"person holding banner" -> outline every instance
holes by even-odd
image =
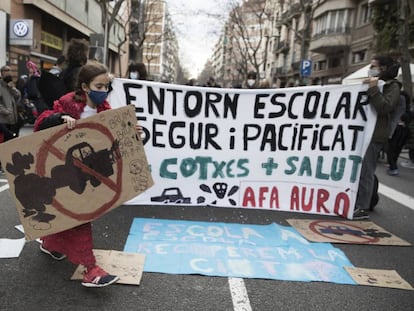
[[[368,84],[368,97],[369,103],[373,106],[377,113],[377,118],[372,138],[362,162],[359,185],[353,217],[354,220],[369,219],[367,211],[374,209],[370,205],[374,187],[376,166],[380,151],[386,146],[390,132],[390,113],[396,109],[399,104],[401,84],[395,79],[398,73],[399,64],[393,60],[390,56],[376,56],[371,60],[371,64],[368,75],[370,76],[363,82]],[[379,83],[381,79],[384,83]]]
[[[81,67],[75,87],[75,91],[66,94],[58,100],[54,102],[53,110],[48,110],[42,113],[38,118],[33,129],[36,131],[65,123],[70,130],[76,126],[76,120],[88,117],[111,108],[106,99],[107,97],[110,80],[109,74],[107,68],[103,65],[97,62],[90,62]],[[111,275],[97,265],[93,250],[92,226],[90,222],[68,230],[42,237],[42,242],[39,249],[56,260],[62,260],[67,257],[72,263],[82,265],[86,268],[83,277],[82,285],[88,287],[103,287],[116,282],[120,277]]]

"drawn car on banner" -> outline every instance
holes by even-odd
[[[191,198],[189,197],[184,197],[181,191],[178,187],[170,187],[172,188],[167,188],[163,190],[162,194],[159,196],[151,197],[151,201],[153,202],[174,203],[191,203]]]

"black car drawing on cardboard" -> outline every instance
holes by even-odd
[[[167,188],[163,190],[162,194],[160,196],[152,197],[151,196],[151,201],[153,202],[174,203],[191,203],[191,198],[189,197],[184,197],[181,192],[179,188],[175,187],[170,187],[172,188]]]
[[[98,186],[102,183],[95,175],[108,177],[114,174],[113,165],[119,157],[118,141],[115,141],[110,149],[106,149],[95,151],[91,145],[85,142],[80,143],[72,147],[67,151],[64,165],[60,165],[52,168],[51,173],[52,179],[56,180],[56,187],[58,188],[68,186],[73,191],[79,194],[83,192],[85,188],[88,180],[94,188]],[[76,162],[81,163],[84,167],[77,165]]]

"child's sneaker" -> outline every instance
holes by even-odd
[[[81,284],[86,287],[104,287],[114,283],[118,281],[119,277],[117,276],[108,274],[108,273],[98,266],[96,266],[88,270],[85,270],[82,283]]]
[[[54,259],[59,261],[65,259],[66,257],[66,255],[55,251],[50,251],[44,247],[42,243],[40,245],[40,249],[43,253],[47,254],[53,258]]]

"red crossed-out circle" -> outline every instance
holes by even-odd
[[[122,161],[116,161],[117,172],[116,177],[116,181],[114,182],[110,179],[100,175],[79,161],[77,161],[76,166],[80,167],[85,172],[94,176],[114,192],[114,196],[107,202],[92,212],[84,213],[77,213],[66,208],[55,198],[53,198],[52,206],[61,213],[76,220],[86,221],[95,219],[114,206],[114,203],[120,198],[122,186]],[[65,154],[58,149],[54,145],[59,139],[68,134],[68,128],[63,128],[42,143],[37,154],[36,167],[36,174],[43,177],[46,171],[46,162],[50,154],[61,160],[65,163]],[[109,141],[113,142],[114,138],[111,132],[103,125],[96,123],[84,123],[76,126],[74,130],[85,129],[95,130],[104,135]]]
[[[309,227],[311,231],[321,236],[334,240],[341,242],[350,243],[354,243],[367,244],[379,242],[379,238],[365,235],[352,234],[352,231],[364,232],[364,229],[356,225],[350,224],[349,222],[333,221],[319,220],[310,223]],[[339,238],[335,237],[333,233],[322,233],[320,229],[327,229],[334,225],[344,227],[349,229],[349,231],[345,231],[341,232],[343,234],[343,238]],[[347,236],[353,239],[348,238],[347,240]]]

